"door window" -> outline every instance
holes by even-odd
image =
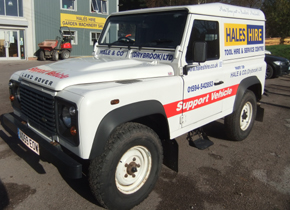
[[[20,57],[19,32],[20,31],[1,30],[0,31],[0,58],[9,59],[19,59]],[[24,50],[24,45],[23,47],[23,52]]]
[[[19,57],[18,50],[18,41],[17,32],[15,31],[8,31],[9,40],[10,44],[9,51],[9,57]]]
[[[24,30],[20,30],[20,38],[19,42],[21,54],[21,59],[25,59],[25,50],[24,35]]]
[[[219,54],[219,25],[217,21],[216,21],[195,20],[193,26],[189,44],[189,47],[186,56],[186,60],[188,63],[192,63],[193,58],[193,54],[192,47],[195,41],[196,42],[207,42],[207,60],[214,60],[219,59],[220,55]]]

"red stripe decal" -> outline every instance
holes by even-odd
[[[186,99],[183,102],[182,100],[164,105],[164,108],[168,119],[169,118],[180,114],[183,112],[187,112],[216,102],[232,96],[237,95],[236,94],[239,84],[228,87],[201,95]]]

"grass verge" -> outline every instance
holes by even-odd
[[[289,60],[290,60],[290,45],[275,45],[271,46],[266,46],[266,50],[270,51],[272,55],[274,55],[286,58]]]

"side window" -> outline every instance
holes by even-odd
[[[77,10],[76,7],[77,3],[76,1],[78,0],[62,0],[60,1],[61,5],[61,9],[64,10],[71,10],[75,11]]]
[[[71,35],[71,45],[72,43],[72,45],[76,45],[78,44],[77,39],[78,41],[77,36],[77,31],[66,31],[64,30],[62,31],[64,39],[66,39],[66,36],[69,40],[70,38]],[[72,34],[70,35],[70,32]]]
[[[193,60],[193,56],[192,47],[195,42],[207,42],[207,60],[214,60],[219,59],[219,25],[217,21],[196,20],[195,19],[193,26],[186,56],[186,61],[191,64]]]
[[[108,13],[107,8],[107,0],[91,0],[91,12],[94,13],[101,13],[106,14]]]

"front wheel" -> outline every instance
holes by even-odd
[[[160,139],[153,130],[143,125],[136,123],[125,123],[117,128],[108,141],[104,153],[92,161],[89,168],[89,181],[92,192],[101,205],[110,209],[130,209],[144,200],[152,190],[159,176],[162,164],[162,148]]]
[[[67,50],[63,50],[61,53],[61,59],[68,59],[70,56],[70,52]]]
[[[256,118],[257,106],[256,98],[253,92],[247,90],[244,95],[240,104],[236,111],[226,117],[225,118],[225,125],[226,133],[231,140],[238,141],[244,140],[250,133],[254,124],[255,118]]]

